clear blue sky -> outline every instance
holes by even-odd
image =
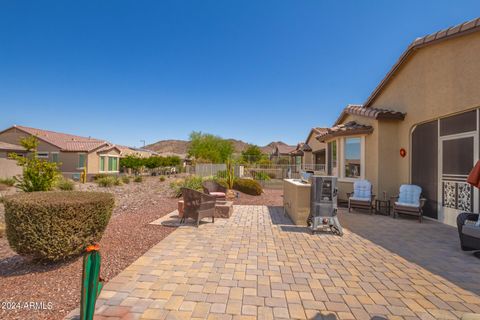
[[[0,128],[18,124],[106,139],[119,144],[140,145],[140,140],[146,140],[147,144],[161,139],[186,139],[193,129],[261,144],[276,140],[283,140],[292,144],[305,139],[311,126],[330,126],[347,103],[363,103],[408,44],[416,38],[473,18],[480,14],[480,1],[293,1],[203,1],[111,1],[0,1]]]

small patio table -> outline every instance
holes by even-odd
[[[376,214],[380,214],[390,216],[391,206],[390,200],[384,200],[376,199],[375,202],[375,212]]]

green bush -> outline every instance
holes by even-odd
[[[166,180],[165,176],[161,175],[163,176],[160,176],[159,180],[161,181],[159,182],[164,182]]]
[[[47,191],[52,190],[59,174],[57,163],[38,158],[37,148],[38,146],[38,139],[34,136],[31,136],[21,139],[20,144],[30,153],[25,157],[14,154],[16,153],[9,154],[9,158],[16,160],[18,166],[22,166],[22,176],[14,177],[16,181],[16,186],[24,192]]]
[[[96,174],[93,178],[94,181],[96,181],[106,177],[110,177],[111,175],[106,174],[102,173],[98,174]]]
[[[96,179],[96,183],[101,187],[110,187],[116,184],[116,177],[112,176],[104,176],[106,177],[101,177]]]
[[[15,184],[15,179],[13,178],[0,178],[0,184],[2,184],[8,186],[14,186]]]
[[[173,190],[174,196],[179,197],[182,195],[181,190],[182,187],[193,189],[199,191],[203,191],[203,187],[202,184],[203,180],[202,177],[196,176],[190,176],[184,179],[180,179],[175,181],[170,184],[170,188]]]
[[[11,248],[21,255],[29,256],[39,260],[48,261],[60,261],[81,254],[87,246],[100,241],[110,219],[114,206],[114,198],[112,194],[100,192],[81,192],[77,191],[67,192],[50,192],[20,193],[5,197],[4,201],[5,209],[6,235]]]
[[[250,179],[236,179],[234,183],[234,189],[243,193],[251,195],[255,195],[257,196],[262,194],[263,190],[261,185],[257,181]]]
[[[267,181],[270,180],[270,177],[267,172],[262,171],[256,172],[258,171],[252,171],[252,174],[255,180],[263,180]]]
[[[123,176],[121,180],[122,180],[123,183],[128,184],[130,183],[130,177],[128,176]]]
[[[75,189],[75,185],[73,181],[69,179],[63,178],[62,178],[57,181],[56,186],[59,189],[65,191],[71,191]]]
[[[139,175],[140,176],[136,176],[134,179],[134,182],[139,183],[141,183],[143,181],[143,177]]]

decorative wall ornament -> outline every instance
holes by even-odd
[[[405,149],[403,148],[401,148],[400,151],[400,155],[402,158],[406,156],[407,153]]]

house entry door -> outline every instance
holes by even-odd
[[[468,184],[466,180],[470,171],[478,158],[478,144],[476,132],[465,133],[441,136],[439,143],[439,166],[438,219],[443,222],[451,225],[455,225],[457,215],[461,212],[470,212],[478,208],[478,191]]]

